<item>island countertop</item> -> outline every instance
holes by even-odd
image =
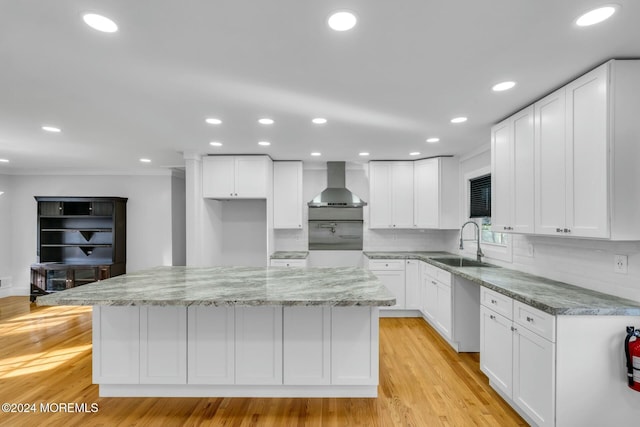
[[[164,266],[123,275],[59,292],[37,297],[36,303],[41,306],[56,305],[148,306],[189,306],[193,305],[216,306],[388,306],[395,305],[395,298],[370,271],[352,267],[295,269],[280,267],[172,267]]]

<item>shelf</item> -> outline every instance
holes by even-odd
[[[93,247],[91,248],[100,247],[112,247],[112,244],[93,244],[87,243],[85,244],[42,244],[41,247]]]
[[[41,231],[48,232],[111,232],[113,228],[42,228]]]
[[[111,219],[112,217],[113,216],[105,215],[41,215],[40,218],[42,219],[67,218],[74,218],[85,219],[89,218],[100,219]]]

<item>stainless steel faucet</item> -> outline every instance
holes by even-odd
[[[460,232],[460,244],[459,249],[462,250],[464,249],[463,242],[463,231],[465,227],[467,224],[471,224],[475,225],[476,229],[477,251],[477,261],[481,263],[481,257],[484,256],[480,246],[480,228],[478,225],[475,221],[466,221],[462,226]]]

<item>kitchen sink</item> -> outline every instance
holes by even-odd
[[[457,257],[435,257],[430,260],[450,266],[455,267],[497,267],[497,266],[467,258]]]

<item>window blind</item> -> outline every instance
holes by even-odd
[[[470,180],[470,218],[487,217],[491,216],[491,174],[476,178]]]

